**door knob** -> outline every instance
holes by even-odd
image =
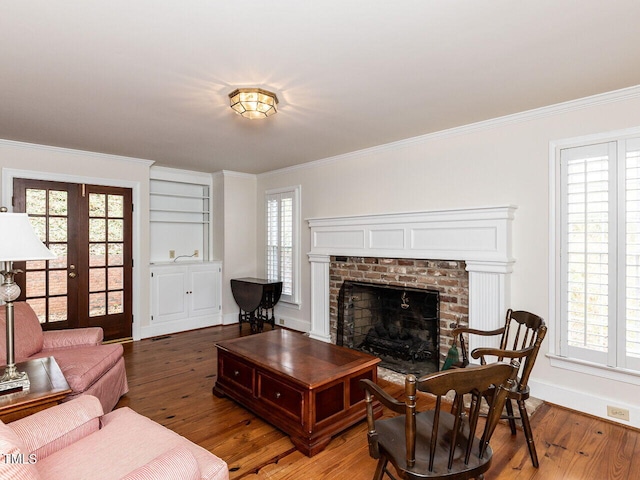
[[[75,272],[71,272],[67,275],[71,278],[75,278],[77,277],[77,273]]]

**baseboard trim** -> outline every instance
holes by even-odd
[[[218,314],[219,315],[208,316],[186,319],[181,319],[173,321],[154,324],[140,327],[141,338],[148,338],[202,328],[219,325],[223,325],[223,320],[222,315]]]
[[[640,429],[640,407],[622,402],[615,399],[598,396],[592,394],[534,380],[529,380],[531,391],[537,398],[562,407],[615,423]],[[629,411],[629,421],[621,420],[607,415],[607,406],[625,409]]]

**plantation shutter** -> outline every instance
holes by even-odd
[[[615,149],[615,142],[565,149],[561,153],[561,170],[566,188],[563,194],[563,222],[565,229],[561,253],[565,289],[563,303],[563,319],[566,333],[565,352],[571,356],[610,365],[608,354],[610,350],[610,323],[612,319],[612,305],[609,300],[616,297],[612,282],[615,278],[615,272],[611,271],[612,247],[614,243],[609,240],[616,213],[612,214],[610,167],[612,148]]]
[[[293,301],[294,295],[294,224],[295,192],[285,192],[268,194],[266,199],[267,217],[267,250],[266,254],[267,262],[267,275],[269,280],[278,280],[283,282],[282,300]]]
[[[563,149],[560,156],[562,181],[561,202],[563,228],[561,250],[562,277],[561,310],[562,337],[560,346],[562,355],[610,366],[640,370],[640,139],[632,138],[610,142]]]
[[[625,287],[624,292],[624,311],[626,318],[625,351],[626,350],[625,367],[640,370],[640,138],[626,140],[625,157],[624,180],[625,191],[624,200],[625,215],[624,220],[624,244],[625,249],[623,258]]]

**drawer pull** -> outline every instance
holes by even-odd
[[[280,392],[276,392],[275,394],[275,398],[278,399],[281,397],[281,393]]]
[[[240,372],[237,370],[234,371],[234,376],[238,377],[236,376],[238,376]]]

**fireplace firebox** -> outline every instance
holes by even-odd
[[[381,358],[381,366],[403,374],[411,373],[421,375],[439,371],[439,291],[430,289],[422,289],[362,282],[344,281],[339,293],[336,344],[370,353]]]

